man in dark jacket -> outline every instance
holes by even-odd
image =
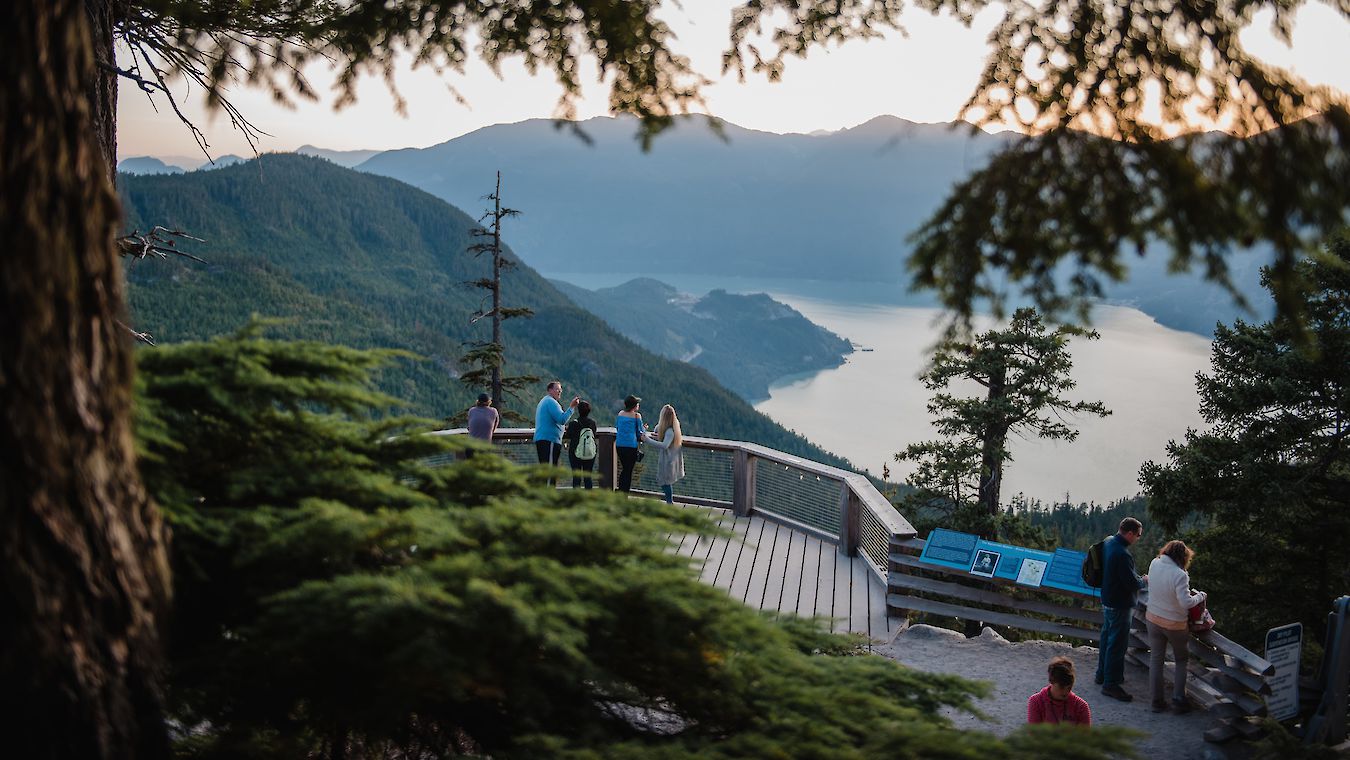
[[[1128,517],[1120,521],[1118,533],[1105,542],[1101,595],[1103,618],[1096,682],[1103,685],[1102,694],[1128,703],[1133,697],[1122,688],[1124,677],[1124,661],[1129,641],[1131,619],[1138,592],[1146,585],[1147,577],[1137,574],[1134,560],[1129,549],[1142,535],[1142,525],[1136,518]]]

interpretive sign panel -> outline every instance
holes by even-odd
[[[971,568],[976,548],[980,541],[979,536],[946,529],[933,529],[927,538],[924,550],[920,558],[923,561],[965,571]]]
[[[1082,582],[1081,567],[1086,556],[1085,552],[1062,548],[1058,548],[1054,553],[1042,583],[1042,587],[1065,590],[1100,597],[1100,590],[1086,585]]]
[[[975,535],[946,529],[934,529],[927,538],[921,560],[928,563],[972,573],[980,576],[1004,579],[1025,585],[1070,591],[1099,597],[1100,591],[1082,584],[1080,568],[1086,553],[1061,548],[1051,552],[984,540]]]
[[[1300,664],[1302,637],[1302,623],[1295,623],[1271,629],[1267,632],[1265,642],[1265,659],[1275,666],[1275,673],[1267,680],[1273,692],[1265,699],[1269,716],[1281,721],[1296,717],[1299,711],[1298,679]]]

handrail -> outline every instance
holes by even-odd
[[[835,543],[841,553],[852,557],[862,552],[877,578],[886,581],[891,542],[915,537],[915,529],[863,475],[750,442],[686,435],[682,440],[688,477],[675,487],[680,502],[729,508],[738,516],[754,515]],[[598,459],[596,477],[602,490],[615,488],[618,463],[614,450],[615,428],[597,428]],[[534,428],[498,428],[493,439],[500,447],[518,446],[533,439]],[[639,465],[633,488],[639,493],[654,494],[657,489],[644,487],[646,469]],[[457,428],[432,432],[442,436],[467,434],[467,428]],[[532,452],[519,460],[533,462]]]

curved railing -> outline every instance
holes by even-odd
[[[682,439],[686,476],[673,487],[678,502],[729,509],[739,516],[756,515],[836,544],[840,552],[850,556],[862,554],[880,581],[887,580],[891,542],[915,537],[915,530],[865,476],[755,444],[722,439],[687,436]],[[506,458],[521,464],[536,464],[532,428],[498,429],[493,442]],[[599,453],[596,476],[601,488],[614,489],[615,478],[614,427],[598,429]],[[647,448],[653,454],[635,468],[634,492],[652,495],[660,493],[655,474],[655,449]],[[435,435],[462,435],[466,429],[439,430]]]

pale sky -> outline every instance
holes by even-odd
[[[949,16],[936,17],[915,8],[906,13],[908,38],[900,34],[812,51],[806,60],[789,60],[782,82],[774,83],[751,73],[743,85],[732,76],[716,78],[727,39],[732,0],[685,0],[682,8],[667,7],[662,16],[679,37],[672,47],[690,58],[694,68],[715,81],[703,91],[711,113],[739,126],[773,132],[805,132],[853,127],[883,113],[921,122],[950,122],[973,90],[987,54],[986,36],[1003,11],[999,7],[987,8],[969,29]],[[359,86],[357,104],[334,112],[333,75],[327,66],[313,66],[305,75],[321,96],[320,102],[301,102],[294,110],[279,106],[263,91],[241,86],[231,98],[257,127],[272,136],[261,138],[259,151],[289,151],[305,144],[339,150],[423,147],[440,143],[485,126],[553,115],[561,89],[548,74],[531,78],[517,62],[504,64],[501,78],[473,60],[463,76],[401,66],[396,82],[409,107],[407,117],[398,115],[383,80],[368,77]],[[1350,24],[1322,4],[1312,4],[1299,11],[1292,49],[1276,41],[1268,32],[1269,16],[1259,16],[1243,38],[1249,49],[1264,60],[1287,68],[1311,82],[1350,92]],[[119,100],[119,159],[141,155],[201,157],[193,138],[163,102],[156,112],[134,84],[124,79]],[[205,133],[213,155],[251,155],[247,143],[222,114],[207,115],[200,90],[188,90],[180,81],[175,89],[185,110]],[[583,74],[585,99],[579,104],[580,118],[606,115],[607,86],[597,81],[594,68]],[[468,102],[457,101],[446,85],[453,85]]]

